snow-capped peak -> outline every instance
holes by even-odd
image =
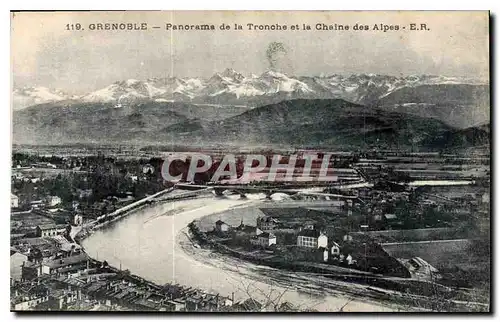
[[[152,98],[152,97],[162,93],[163,91],[159,90],[149,83],[133,79],[127,79],[129,80],[116,82],[102,89],[95,91],[83,96],[81,100],[93,102],[120,102],[124,99],[127,101],[139,99]]]
[[[130,79],[126,80],[126,85],[128,86],[132,86],[140,82],[139,80],[133,79]]]
[[[219,73],[216,73],[209,78],[182,78],[178,77],[158,78],[150,78],[144,81],[132,79],[116,82],[110,85],[80,97],[82,101],[101,102],[128,102],[136,100],[154,100],[183,101],[200,103],[245,104],[249,102],[256,102],[261,103],[278,95],[277,99],[283,99],[282,95],[292,98],[340,98],[353,102],[364,104],[377,100],[403,87],[413,87],[421,85],[456,84],[484,84],[484,82],[460,77],[453,77],[429,75],[392,76],[369,73],[348,75],[336,74],[317,76],[289,76],[282,72],[274,70],[268,70],[259,75],[252,74],[246,77],[232,68],[228,68]],[[47,102],[62,100],[72,98],[67,95],[44,87],[18,89],[14,90],[14,100],[16,108]]]
[[[282,73],[276,71],[270,70],[269,70],[265,72],[260,76],[263,78],[273,78],[288,79],[289,77]]]
[[[46,87],[40,86],[35,87],[26,87],[15,89],[13,92],[13,108],[16,110],[22,109],[29,106],[45,103],[60,101],[69,99],[73,98],[71,96],[59,90],[53,90]]]
[[[234,69],[230,68],[226,68],[221,74],[223,76],[227,77],[231,77],[238,74]]]

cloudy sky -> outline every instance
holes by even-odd
[[[266,52],[273,42],[281,43],[285,51],[278,56],[278,68],[290,75],[317,75],[361,73],[374,73],[396,75],[423,74],[435,74],[451,76],[466,76],[487,79],[489,71],[488,34],[488,16],[487,12],[254,12],[142,12],[48,12],[14,13],[11,20],[12,31],[11,49],[14,86],[44,86],[80,93],[104,87],[115,81],[132,78],[139,79],[170,76],[187,77],[207,77],[226,68],[232,68],[244,74],[259,74],[270,68],[270,60]],[[148,23],[148,31],[91,31],[88,26],[94,23]],[[313,31],[246,31],[246,23],[280,25],[310,24]],[[165,31],[165,23],[180,24],[215,24],[216,31]],[[351,29],[356,23],[366,25],[381,24],[407,26],[404,31],[356,31]],[[314,31],[316,23],[350,25],[350,31]],[[243,25],[244,31],[221,31],[218,26],[223,23]],[[430,31],[410,31],[409,23],[426,23]],[[65,25],[80,23],[85,31],[67,31]],[[160,26],[160,30],[151,27]]]

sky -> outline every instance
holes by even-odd
[[[209,12],[133,11],[117,12],[20,12],[11,15],[11,56],[13,87],[42,86],[61,89],[70,93],[80,94],[104,87],[116,81],[128,79],[145,79],[153,77],[208,77],[227,68],[232,68],[245,75],[262,73],[272,67],[290,75],[318,75],[368,73],[395,75],[429,74],[489,79],[489,19],[487,11],[393,12],[262,11],[252,12],[213,11]],[[90,26],[98,23],[147,23],[148,30],[114,31],[89,30]],[[179,24],[214,24],[215,31],[166,31],[166,23]],[[246,23],[289,26],[287,31],[249,31]],[[368,25],[371,30],[375,24],[400,25],[400,31],[352,30],[355,24]],[[315,31],[316,23],[331,25],[350,25],[350,31]],[[426,23],[428,30],[410,31],[410,23]],[[290,26],[308,24],[313,30],[291,30]],[[279,43],[277,56],[269,58],[269,48]],[[67,30],[66,25],[80,23],[84,30]],[[232,29],[223,31],[218,28],[223,22]],[[242,25],[244,30],[234,30],[234,23]]]

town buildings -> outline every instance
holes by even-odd
[[[12,281],[20,281],[22,278],[22,267],[24,263],[28,261],[28,256],[19,252],[15,250],[11,250],[10,261],[10,277]]]
[[[31,310],[36,306],[42,303],[49,301],[49,291],[46,287],[39,285],[30,285],[24,288],[15,287],[15,288],[11,290],[11,309],[16,311],[20,311]]]
[[[319,247],[327,248],[328,244],[328,237],[321,231],[317,229],[305,229],[300,231],[297,237],[297,246],[303,247],[314,248],[321,248]]]
[[[40,276],[41,276],[42,272],[41,268],[41,264],[40,262],[36,262],[28,261],[23,264],[22,269],[22,273],[21,280],[23,281],[27,281],[34,280]]]
[[[268,247],[272,245],[276,245],[277,238],[276,237],[273,233],[265,232],[264,232],[260,234],[251,239],[251,243],[254,245],[264,247]]]
[[[34,200],[30,202],[30,206],[34,209],[38,209],[43,207],[44,205],[44,201],[42,200]]]
[[[77,189],[77,191],[76,193],[79,199],[82,199],[91,197],[93,194],[93,190],[91,189]]]
[[[42,262],[41,267],[41,274],[67,274],[76,272],[87,268],[89,259],[85,253],[81,253],[76,255],[68,257],[56,259],[44,262]]]
[[[185,307],[186,307],[186,303],[182,301],[174,300],[169,300],[164,303],[164,304],[166,311],[167,311],[175,312],[184,311]]]
[[[62,201],[60,197],[56,196],[48,196],[47,199],[47,206],[49,207],[53,207],[61,203]]]
[[[231,306],[233,302],[231,299],[217,295],[211,294],[198,293],[187,297],[185,301],[185,311],[219,311],[222,307]]]
[[[15,194],[11,194],[11,198],[10,205],[11,208],[18,208],[19,206],[19,200],[18,196],[14,195]]]
[[[216,232],[223,233],[228,232],[230,227],[230,226],[221,220],[217,220],[215,224],[215,228]]]
[[[273,230],[274,229],[278,226],[279,222],[277,219],[269,216],[264,216],[262,217],[258,217],[256,221],[257,223],[256,222],[257,227],[263,231]]]
[[[76,214],[73,219],[73,223],[75,226],[79,226],[83,224],[83,216],[79,214]]]
[[[339,244],[335,243],[337,242],[332,242],[331,251],[331,255],[334,256],[339,256],[340,254],[340,248]]]
[[[39,237],[48,237],[55,236],[65,231],[65,227],[58,226],[54,224],[48,224],[46,225],[40,225],[36,227],[36,236]]]

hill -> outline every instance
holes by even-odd
[[[163,129],[176,124],[181,124],[188,121],[209,122],[219,119],[223,119],[244,112],[246,108],[239,107],[201,106],[178,102],[162,102],[146,101],[133,104],[124,104],[118,108],[114,102],[85,102],[68,100],[32,106],[13,113],[13,143],[45,144],[49,143],[82,142],[138,141],[153,140]]]
[[[302,146],[323,146],[339,148],[434,149],[457,146],[473,145],[476,136],[483,143],[485,137],[480,130],[460,131],[438,120],[351,103],[341,99],[294,99],[250,109],[235,107],[224,108],[209,105],[205,106],[176,102],[153,102],[149,101],[117,107],[111,103],[65,101],[27,108],[14,113],[14,143],[48,144],[53,143],[96,142],[149,143],[212,144],[261,145],[272,144]]]
[[[490,118],[490,109],[489,86],[485,85],[451,84],[439,84],[437,85],[422,85],[414,87],[404,87],[394,91],[376,101],[373,105],[388,111],[396,111],[402,113],[406,113],[423,117],[431,117],[442,121],[452,126],[460,128],[465,128],[489,122]]]
[[[199,142],[202,138],[219,143],[224,142],[255,144],[262,143],[304,146],[326,146],[350,148],[354,147],[367,148],[373,147],[393,149],[422,148],[439,148],[439,144],[445,144],[446,142],[434,142],[434,138],[439,137],[444,133],[451,132],[453,128],[437,120],[420,117],[403,113],[385,111],[379,109],[366,107],[339,99],[327,100],[313,100],[297,99],[259,107],[222,121],[213,122],[205,126],[183,134],[173,131],[169,133],[171,137],[175,136],[181,139],[191,138]]]
[[[60,91],[41,87],[15,89],[13,95],[13,105],[15,110],[36,104],[63,101],[70,99],[77,100],[83,103],[113,103],[117,105],[134,105],[147,102],[182,102],[195,105],[244,106],[250,108],[277,103],[285,100],[302,99],[341,99],[363,105],[402,112],[427,117],[427,114],[452,126],[464,128],[489,121],[489,86],[488,81],[461,77],[450,77],[439,75],[424,75],[398,76],[371,74],[300,76],[291,76],[271,69],[259,75],[244,75],[228,67],[222,72],[218,72],[207,78],[192,77],[188,78],[173,77],[161,78],[150,78],[145,80],[129,79],[115,82],[100,89],[75,97],[70,97]]]
[[[444,132],[440,134],[436,137],[424,143],[428,146],[435,148],[443,148],[447,149],[454,148],[465,148],[487,146],[489,147],[490,143],[490,123],[485,125],[475,127],[471,127],[464,129],[454,129]]]

